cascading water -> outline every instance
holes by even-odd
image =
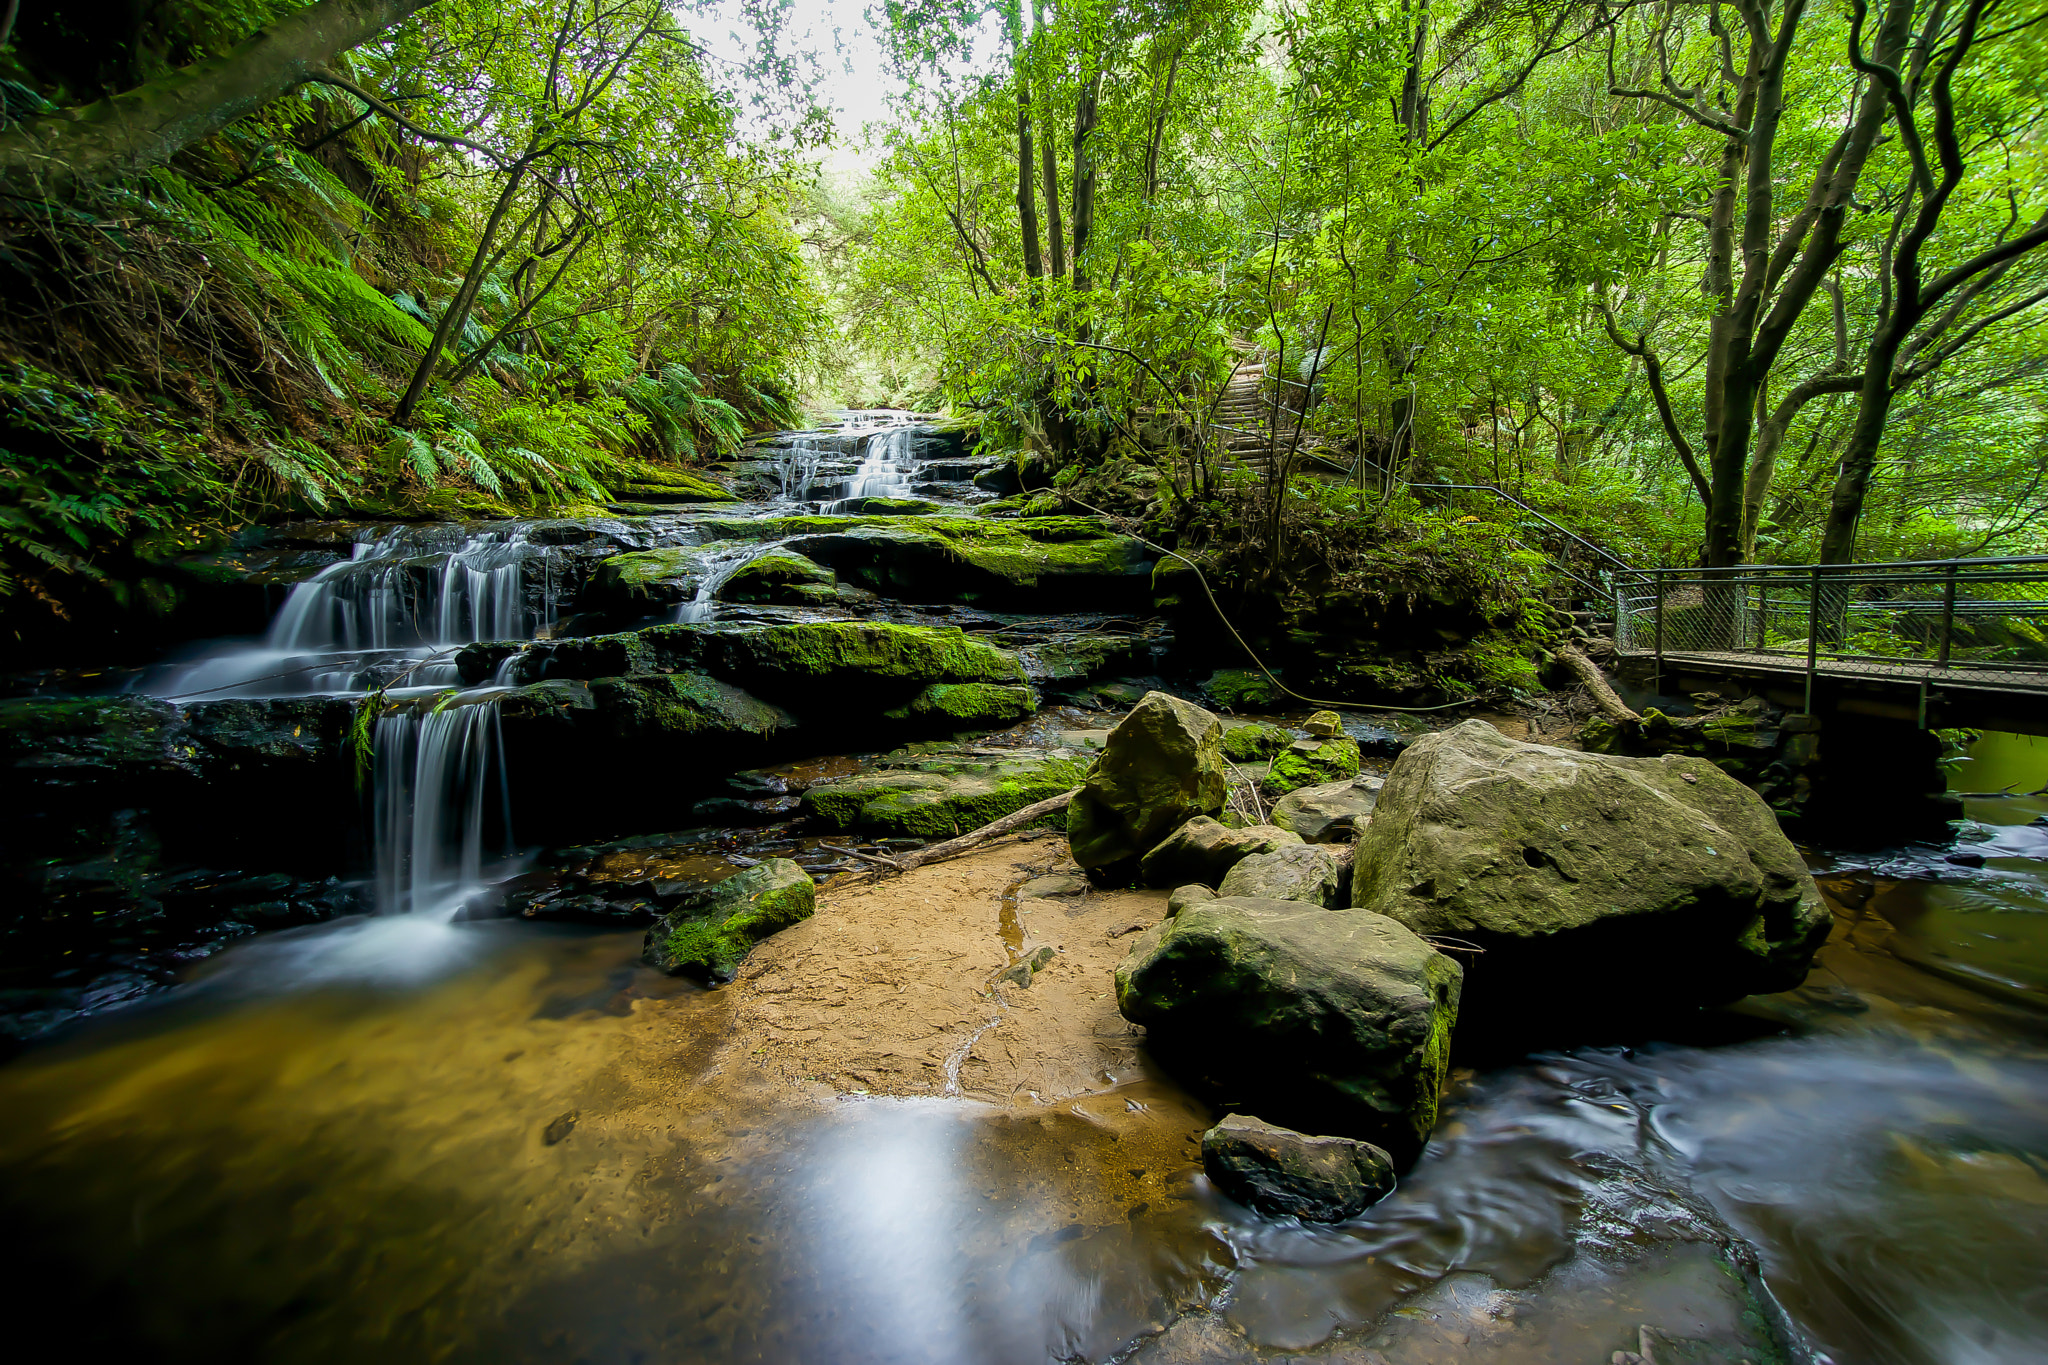
[[[816,476],[823,453],[817,444],[819,437],[801,434],[793,439],[776,468],[782,498],[786,500],[802,500]]]
[[[497,691],[481,690],[454,695],[429,708],[403,707],[377,719],[374,734],[374,830],[376,902],[380,913],[430,915],[443,920],[454,918],[471,898],[500,876],[511,855],[510,808]]]
[[[906,425],[882,430],[868,439],[864,457],[842,499],[833,503],[829,510],[836,511],[860,499],[874,497],[895,498],[907,496],[911,490],[909,474],[916,467],[912,453],[915,431]]]

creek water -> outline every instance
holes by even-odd
[[[17,1336],[165,1360],[1016,1362],[1241,1360],[1605,1362],[1618,1350],[1671,1361],[1779,1360],[1778,1312],[1807,1351],[1841,1362],[2022,1362],[2048,1355],[2048,795],[2002,795],[2048,787],[2048,742],[1988,735],[1954,779],[1969,814],[1956,847],[1814,858],[1837,927],[1801,989],[1703,1015],[1693,1035],[1550,1055],[1459,1077],[1435,1141],[1395,1194],[1351,1223],[1323,1228],[1260,1219],[1210,1191],[1191,1140],[1209,1116],[1143,1061],[1060,1103],[1000,1109],[956,1099],[885,1100],[774,1090],[716,1062],[729,995],[682,986],[636,965],[639,935],[395,916],[266,935],[229,952],[179,993],[0,1068],[0,1200],[9,1220],[11,1327]],[[1758,1249],[1757,1280],[1731,1234]]]

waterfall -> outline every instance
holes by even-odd
[[[377,719],[374,731],[374,841],[376,906],[379,914],[417,914],[452,920],[472,897],[500,877],[511,854],[510,803],[496,690],[451,694],[431,706],[409,705]]]
[[[818,448],[816,436],[797,436],[783,455],[776,469],[783,500],[801,500],[815,478],[823,452]]]
[[[829,511],[853,510],[850,505],[861,499],[872,497],[897,498],[907,496],[911,490],[909,475],[916,467],[912,453],[915,431],[907,425],[900,425],[877,432],[867,440],[865,455],[852,480],[846,487],[842,498],[830,505]]]

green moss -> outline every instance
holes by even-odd
[[[1028,686],[979,683],[935,684],[926,688],[905,705],[883,713],[887,718],[899,720],[950,720],[964,725],[995,725],[1012,723],[1036,711],[1036,697]]]
[[[651,735],[692,736],[747,734],[764,737],[790,724],[785,713],[734,687],[697,672],[635,678],[600,678],[589,688],[599,710],[607,716],[614,731],[626,737]]]
[[[1222,742],[1222,750],[1225,758],[1233,763],[1244,764],[1259,762],[1272,758],[1288,748],[1293,742],[1293,737],[1287,730],[1269,723],[1257,722],[1251,724],[1231,726],[1225,730]]]
[[[1015,655],[968,636],[958,629],[861,622],[808,622],[706,635],[706,644],[722,665],[717,671],[731,671],[751,678],[769,675],[782,682],[859,675],[866,678],[930,683],[1025,682],[1023,667]]]
[[[927,771],[889,772],[815,785],[802,797],[804,812],[830,826],[904,837],[943,839],[967,833],[1013,812],[1081,785],[1087,768],[1078,760],[1034,756],[995,764],[943,759],[927,766]]]
[[[770,551],[748,561],[733,572],[715,591],[714,596],[723,601],[750,603],[822,604],[833,600],[837,580],[831,571],[800,555],[784,551]]]
[[[1357,776],[1360,769],[1360,756],[1357,742],[1346,735],[1320,742],[1296,741],[1276,756],[1260,786],[1270,796],[1278,796],[1303,787],[1346,780]]]
[[[1203,693],[1217,706],[1227,710],[1260,709],[1278,706],[1281,701],[1281,693],[1264,674],[1246,670],[1217,669],[1202,686]]]
[[[599,595],[621,602],[640,604],[675,603],[695,597],[704,575],[701,551],[691,546],[622,553],[604,560],[594,576],[593,587]]]
[[[705,893],[702,911],[678,910],[667,915],[650,931],[643,959],[669,973],[717,981],[729,981],[751,947],[759,941],[812,915],[815,907],[815,889],[803,868],[785,859],[771,859],[730,878]]]

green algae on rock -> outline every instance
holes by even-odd
[[[604,559],[593,576],[586,595],[598,604],[623,609],[646,609],[689,602],[697,596],[706,575],[701,549],[691,547],[676,547],[623,553]]]
[[[1138,939],[1115,973],[1118,1007],[1125,1018],[1148,1029],[1148,1045],[1177,1076],[1269,1118],[1310,1132],[1330,1132],[1374,1140],[1403,1162],[1415,1158],[1435,1124],[1463,978],[1460,966],[1391,918],[1361,911],[1331,911],[1297,902],[1221,898],[1187,906]]]
[[[686,897],[682,904],[664,914],[648,931],[642,959],[663,972],[717,982],[730,981],[747,952],[762,939],[810,917],[815,908],[815,888],[808,873],[793,861],[776,857]]]
[[[1221,752],[1222,726],[1216,715],[1162,691],[1147,694],[1110,733],[1101,756],[1089,767],[1085,783],[1066,812],[1069,841],[1076,863],[1098,881],[1125,880],[1136,873],[1139,859],[1179,826],[1198,815],[1215,816],[1223,807],[1227,782]]]
[[[786,712],[705,674],[688,672],[640,678],[605,678],[592,681],[589,688],[597,711],[616,738],[639,740],[682,737],[733,736],[767,737],[793,724]]]
[[[1024,751],[997,757],[959,753],[929,754],[881,772],[815,782],[800,798],[801,812],[828,827],[888,836],[945,839],[970,832],[1025,807],[1073,789],[1081,783],[1085,770],[1080,760],[1054,753]]]
[[[1230,762],[1242,765],[1263,762],[1274,758],[1294,743],[1293,734],[1281,727],[1265,721],[1226,726],[1222,742],[1222,754]]]
[[[1275,755],[1260,785],[1267,796],[1280,796],[1301,788],[1355,778],[1361,769],[1358,742],[1342,734],[1335,737],[1295,741]]]
[[[1269,709],[1283,706],[1284,696],[1270,679],[1262,673],[1239,669],[1217,669],[1202,685],[1202,692],[1217,706],[1225,710],[1256,709]]]
[[[1038,709],[1035,695],[1029,686],[982,683],[938,684],[928,686],[902,706],[883,712],[885,718],[895,720],[955,721],[966,727],[982,728],[1012,723],[1032,714]]]
[[[798,554],[777,550],[759,555],[739,566],[714,590],[713,595],[719,601],[742,603],[770,603],[790,605],[824,605],[835,601],[836,577],[831,571]]]

